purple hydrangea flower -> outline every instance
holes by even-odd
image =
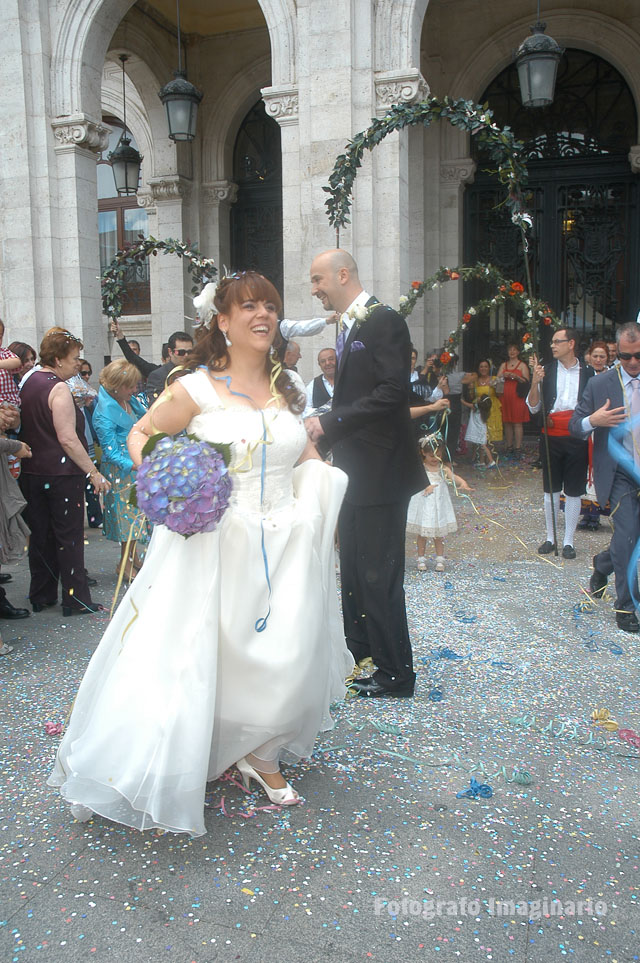
[[[183,437],[175,439],[167,436],[159,440],[151,452],[145,456],[137,473],[136,490],[138,505],[153,524],[161,524],[186,537],[196,533],[213,531],[219,523],[228,506],[232,487],[231,479],[222,454],[212,444]]]

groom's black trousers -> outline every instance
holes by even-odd
[[[406,615],[404,588],[406,518],[409,498],[399,503],[370,506],[358,506],[345,501],[342,506],[338,522],[343,613],[346,641],[356,663],[369,655],[377,667],[375,678],[383,685],[391,689],[415,680]]]

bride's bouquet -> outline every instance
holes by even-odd
[[[158,434],[150,438],[143,450],[143,460],[138,470],[132,499],[153,524],[161,524],[186,537],[197,533],[214,531],[228,506],[232,485],[228,467],[230,447],[201,441],[191,436],[172,437],[165,434]]]

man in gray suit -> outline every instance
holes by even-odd
[[[631,560],[640,535],[640,323],[630,322],[618,328],[616,338],[619,364],[590,379],[570,421],[569,430],[575,437],[586,438],[593,432],[594,443],[593,458],[594,481],[599,504],[603,506],[610,503],[613,534],[609,547],[594,557],[590,588],[593,598],[602,597],[610,574],[615,573],[616,595],[616,622],[619,628],[628,632],[639,632],[640,626],[635,611],[638,594],[637,569],[629,573]],[[626,422],[629,426],[619,435],[612,430]],[[611,445],[617,440],[623,450],[616,452]]]

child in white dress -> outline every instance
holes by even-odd
[[[421,454],[430,484],[424,490],[412,496],[408,509],[407,524],[407,532],[417,536],[417,549],[418,553],[417,566],[419,571],[426,571],[426,537],[433,537],[436,554],[435,571],[441,572],[445,570],[444,557],[444,536],[457,530],[457,523],[446,480],[452,481],[461,491],[469,492],[473,491],[464,479],[453,473],[451,466],[444,463],[444,447],[440,435],[436,433],[422,438],[419,443]]]

